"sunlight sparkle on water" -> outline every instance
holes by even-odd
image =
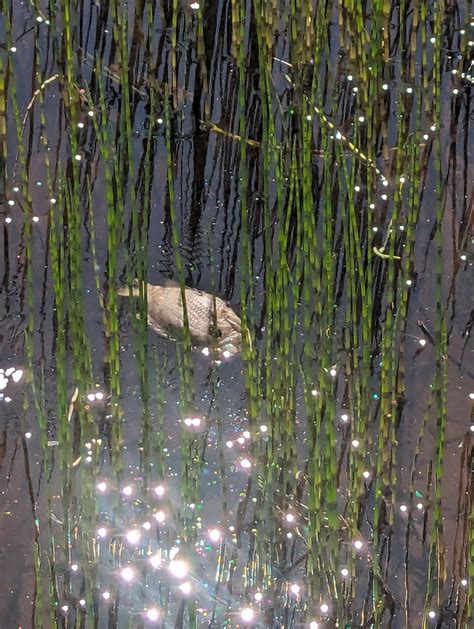
[[[147,619],[152,622],[155,622],[159,620],[160,615],[158,609],[154,608],[150,608],[152,609],[147,610],[146,615]]]
[[[131,582],[134,578],[135,574],[132,568],[128,566],[121,570],[121,576],[123,580],[127,582]]]
[[[138,544],[141,538],[141,534],[139,530],[137,529],[132,529],[126,533],[126,538],[129,543],[133,545],[134,545]]]
[[[162,523],[165,521],[166,517],[166,515],[164,511],[159,511],[155,513],[154,512],[153,516],[156,521],[161,524]]]
[[[189,571],[189,566],[185,561],[178,559],[171,561],[169,565],[169,570],[173,576],[177,578],[177,579],[181,579],[185,578]]]
[[[185,582],[181,584],[180,584],[179,588],[182,593],[187,596],[191,593],[192,589],[192,586],[190,582],[188,581]]]
[[[216,528],[214,528],[210,530],[208,534],[210,540],[215,543],[219,541],[221,541],[220,540],[222,536],[220,530]]]
[[[160,555],[158,553],[149,558],[150,563],[154,569],[158,569],[162,564],[162,560]]]
[[[23,376],[23,370],[19,369],[18,369],[14,371],[12,375],[12,380],[16,383],[18,383],[21,379]]]
[[[246,622],[250,622],[254,619],[255,615],[255,613],[253,609],[249,607],[246,607],[241,610],[240,615],[243,621]]]

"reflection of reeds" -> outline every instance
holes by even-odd
[[[187,251],[188,215],[206,227],[208,202],[225,190],[213,212],[226,226],[236,205],[231,243],[212,226],[207,235],[212,284],[221,288],[225,258],[239,287],[244,344],[242,354],[252,469],[239,497],[236,531],[219,546],[212,600],[214,623],[236,620],[219,599],[227,585],[230,607],[264,590],[269,610],[287,626],[321,617],[319,603],[331,600],[331,622],[383,625],[401,597],[408,626],[425,598],[424,627],[430,610],[445,605],[450,575],[464,572],[474,548],[473,533],[462,535],[460,569],[451,566],[444,542],[444,461],[449,426],[447,418],[449,312],[456,306],[454,278],[448,293],[444,284],[451,271],[445,209],[451,202],[454,224],[458,220],[456,192],[448,201],[442,122],[451,115],[450,172],[454,178],[464,100],[441,112],[451,49],[467,55],[467,38],[456,34],[466,6],[456,16],[440,3],[400,2],[375,1],[370,14],[355,0],[311,3],[254,2],[251,7],[233,0],[217,3],[219,44],[214,51],[204,5],[181,12],[175,0],[163,11],[149,3],[97,3],[98,19],[89,23],[85,6],[60,0],[58,25],[45,26],[46,16],[39,12],[29,40],[34,48],[34,70],[48,68],[48,75],[34,74],[30,94],[19,82],[11,52],[0,53],[0,198],[9,196],[6,148],[17,158],[8,163],[19,197],[8,213],[21,221],[18,262],[26,360],[32,376],[24,413],[35,414],[45,473],[60,484],[63,515],[40,531],[49,541],[42,549],[38,524],[33,545],[36,616],[59,623],[56,602],[79,593],[59,563],[83,557],[84,596],[89,617],[100,620],[97,592],[108,551],[115,567],[128,554],[121,543],[103,547],[93,535],[100,518],[95,483],[110,459],[114,483],[125,479],[125,434],[138,436],[143,490],[167,479],[169,418],[166,390],[173,364],[149,338],[145,286],[155,254],[148,242],[163,237],[167,272],[174,272],[183,292],[198,248]],[[192,561],[202,532],[201,501],[211,428],[197,435],[181,424],[176,452],[180,456],[179,504],[169,504],[174,528],[159,540],[169,547],[179,538],[182,554]],[[415,421],[412,444],[403,406],[413,394],[409,331],[418,298],[432,310],[433,372],[423,376],[426,410]],[[213,393],[208,422],[216,422],[216,456],[225,525],[231,525],[233,478],[229,473],[227,409],[220,396],[220,370],[211,368],[207,384]],[[185,311],[185,333],[176,347],[180,420],[196,410],[200,395]],[[128,301],[134,361],[123,362],[117,286],[140,279],[140,298]],[[163,608],[191,627],[199,624],[197,604],[183,604],[161,575]],[[139,383],[142,424],[122,426],[123,378]],[[99,420],[86,403],[97,363],[104,365],[108,414]],[[31,181],[40,168],[51,202],[36,232]],[[398,544],[405,556],[405,588],[396,585],[390,552]],[[182,182],[178,174],[195,168],[181,147],[189,142],[198,169],[203,145],[207,161],[198,177]],[[16,6],[2,2],[7,51],[17,42],[10,31]],[[398,506],[405,494],[406,460],[410,461],[409,518],[400,525]],[[415,283],[423,247],[432,303]],[[101,321],[94,322],[84,307],[91,276]],[[37,341],[51,319],[55,334],[51,359]],[[125,508],[121,497],[113,497],[109,517],[118,530]],[[87,465],[84,445],[103,434],[109,438],[106,451],[94,446]],[[458,598],[460,617],[468,619],[473,591]],[[50,280],[54,300],[36,299],[39,277],[46,287]],[[104,336],[104,355],[93,351],[94,324]],[[304,585],[302,598],[288,596],[289,583],[298,577]],[[40,580],[48,567],[53,605],[45,611],[46,585]],[[411,575],[411,557],[424,553],[421,577]],[[45,233],[47,269],[41,271],[36,259]],[[183,211],[182,192],[192,185],[194,207]],[[50,95],[59,95],[58,118],[49,115]],[[466,522],[474,517],[468,497],[462,507]],[[364,560],[351,543],[360,536],[364,541]],[[416,520],[417,494],[422,494],[423,520]],[[458,247],[467,247],[468,229],[462,228]],[[50,486],[42,496],[57,511]],[[201,174],[206,180],[206,200],[200,196]],[[419,525],[423,530],[420,548],[413,533]],[[462,469],[467,469],[468,446],[464,445]],[[434,210],[430,213],[431,189],[436,189]],[[426,215],[434,228],[426,237]],[[218,243],[231,251],[214,253]],[[456,261],[453,275],[463,272]]]
[[[7,201],[6,196],[7,170],[7,121],[6,112],[7,104],[6,65],[3,53],[0,57],[0,147],[0,204],[4,205]]]

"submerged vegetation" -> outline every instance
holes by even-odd
[[[38,627],[469,627],[474,620],[473,381],[471,323],[473,165],[472,160],[473,9],[471,0],[383,0],[166,2],[101,0],[0,0],[0,200],[3,264],[1,296],[1,480],[4,504],[0,518],[1,615],[11,626]],[[167,278],[227,300],[242,319],[242,353],[218,364],[193,349],[185,308],[185,334],[175,343],[148,331],[145,282],[162,285]],[[137,300],[120,300],[119,288],[139,279]]]

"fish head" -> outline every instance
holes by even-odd
[[[118,289],[117,294],[120,296],[130,297],[130,296],[134,297],[138,297],[140,294],[140,282],[138,279],[134,279],[130,286],[123,286]]]
[[[217,306],[217,324],[219,336],[218,351],[223,358],[229,358],[241,352],[242,346],[241,321],[237,314],[227,305],[222,302]]]
[[[220,340],[218,348],[219,353],[225,358],[229,358],[234,356],[240,352],[242,348],[242,339],[240,331],[233,331],[223,339]]]

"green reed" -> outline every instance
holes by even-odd
[[[48,192],[59,202],[50,206],[47,233],[50,277],[54,292],[54,357],[59,468],[62,482],[66,561],[80,548],[90,561],[84,569],[89,617],[98,615],[91,593],[97,582],[98,544],[90,538],[98,517],[94,483],[101,464],[95,451],[91,465],[71,464],[85,454],[73,434],[79,427],[82,442],[99,434],[82,397],[94,383],[87,317],[82,306],[85,288],[84,229],[90,228],[92,265],[106,339],[106,366],[112,416],[110,450],[117,482],[122,478],[121,371],[117,289],[123,256],[126,281],[146,281],[157,113],[163,105],[167,171],[166,192],[175,267],[184,298],[185,262],[181,253],[181,220],[175,195],[175,133],[179,134],[179,90],[190,82],[187,55],[192,50],[199,66],[205,127],[220,134],[226,151],[239,142],[238,185],[241,223],[240,282],[246,403],[251,425],[253,473],[240,498],[250,540],[243,576],[246,598],[259,588],[278,599],[288,584],[301,543],[310,603],[286,602],[282,623],[290,625],[297,607],[306,623],[321,600],[332,600],[334,622],[383,625],[390,602],[387,530],[397,526],[396,512],[403,474],[399,467],[398,428],[407,391],[407,333],[415,287],[407,284],[415,275],[424,187],[431,184],[426,171],[434,167],[437,198],[434,233],[434,312],[435,375],[426,410],[419,422],[409,486],[411,508],[419,490],[418,472],[428,467],[424,500],[430,508],[424,524],[430,545],[424,626],[428,626],[427,610],[443,604],[448,577],[444,544],[442,486],[447,423],[447,309],[443,281],[449,270],[443,238],[445,200],[443,150],[440,144],[442,72],[446,57],[443,29],[455,24],[444,4],[400,1],[397,16],[388,0],[375,0],[369,14],[356,0],[310,3],[255,2],[252,6],[230,1],[231,51],[238,70],[238,89],[229,129],[207,121],[211,111],[205,8],[184,15],[174,0],[168,10],[165,86],[155,78],[162,64],[153,38],[162,11],[151,3],[134,4],[133,25],[126,8],[113,1],[105,13],[112,19],[110,62],[119,68],[110,71],[98,50],[95,59],[95,90],[78,84],[79,25],[84,14],[68,0],[60,0],[61,31],[52,23],[51,33],[67,127],[67,165],[52,176],[44,99],[51,77],[35,77],[32,88],[36,101],[24,113],[20,108],[11,56],[0,56],[0,141],[5,155],[8,113],[12,112],[18,155],[15,176],[21,190],[27,314],[25,345],[29,368],[34,372],[31,390],[47,472],[53,469],[52,451],[47,448],[46,376],[35,355],[36,316],[34,248],[26,122],[40,121]],[[148,346],[146,291],[141,282],[140,298],[129,302],[143,414],[140,443],[144,483],[166,480],[165,395],[167,360]],[[185,555],[197,539],[197,517],[188,504],[199,504],[204,437],[193,438],[183,427],[180,444]],[[181,414],[193,411],[195,402],[194,373],[185,301],[185,333],[177,349]],[[264,263],[264,340],[258,343],[253,331],[257,320],[253,237],[261,227]],[[90,120],[104,193],[96,191],[88,165],[76,159],[87,139],[75,127],[88,108],[94,113]],[[213,606],[223,605],[216,595],[238,575],[239,554],[227,539],[219,550]],[[228,523],[230,487],[224,447],[225,423],[213,401],[211,412],[217,414],[219,473],[224,521]],[[50,521],[50,595],[55,602],[71,591],[69,582],[60,583],[54,526]],[[96,203],[107,206],[106,269],[99,270]],[[133,138],[137,103],[147,97],[148,128],[140,156]],[[288,543],[284,521],[286,512],[296,513],[299,533]],[[35,24],[35,68],[46,67],[39,31]],[[298,395],[303,397],[307,433],[305,443],[300,443]],[[357,557],[351,542],[362,535],[367,543],[366,562]],[[288,35],[285,60],[274,60],[281,31]],[[341,47],[327,36],[337,11]],[[140,33],[145,20],[146,34],[131,52],[129,29]],[[197,625],[197,611],[190,603],[182,622]],[[37,582],[45,564],[36,545],[34,558]],[[412,622],[406,564],[406,623]],[[434,456],[427,449],[429,431],[436,426]],[[269,423],[268,441],[260,440],[258,423]],[[118,92],[118,105],[109,103],[109,81]],[[214,395],[218,389],[217,370],[211,371],[210,386]],[[83,506],[77,531],[72,524],[79,512],[76,491]],[[414,515],[406,525],[407,557]],[[71,388],[79,386],[81,397],[71,405]],[[464,610],[472,614],[472,583]],[[338,577],[342,564],[350,570],[346,581]],[[130,247],[122,254],[128,220]],[[468,54],[465,36],[459,41],[460,54]],[[0,165],[3,187],[7,180],[5,159]],[[340,410],[347,411],[351,422],[341,425]],[[259,76],[258,99],[253,94],[256,68]],[[54,606],[50,607],[52,625],[60,622]],[[433,123],[436,130],[427,142],[423,137]],[[9,32],[10,7],[2,6]],[[388,201],[380,199],[386,176]],[[44,591],[37,589],[37,615]],[[361,598],[364,579],[369,579],[367,594]],[[117,546],[113,553],[116,562],[123,551]],[[340,52],[337,72],[331,65]],[[108,283],[102,297],[102,274]],[[428,42],[431,24],[435,42]],[[364,481],[366,468],[374,477]],[[469,552],[474,555],[472,532]],[[13,44],[7,31],[7,49]]]
[[[174,153],[171,140],[171,133],[170,98],[172,94],[165,85],[164,98],[164,113],[165,139],[167,150],[167,191],[175,265],[180,287],[183,310],[183,334],[181,343],[178,343],[176,351],[179,376],[180,413],[186,414],[192,412],[195,393],[193,382],[193,367],[191,355],[191,338],[185,292],[184,264],[180,251],[180,237],[174,190],[175,180],[173,169],[173,161]],[[185,554],[190,550],[191,543],[195,540],[197,532],[196,519],[196,512],[190,505],[199,503],[199,480],[202,457],[200,451],[200,439],[192,436],[181,423],[180,438],[180,450],[182,475],[181,492],[182,497],[181,518],[184,528],[184,536]],[[190,628],[196,626],[196,608],[195,603],[190,601],[186,609]],[[185,417],[181,415],[182,423]]]
[[[148,350],[147,339],[148,332],[147,327],[147,309],[146,296],[143,290],[147,275],[147,254],[149,223],[149,218],[151,207],[152,164],[151,160],[153,141],[154,123],[156,113],[157,101],[154,90],[150,90],[149,115],[149,124],[145,150],[143,156],[143,176],[141,180],[141,194],[138,200],[142,212],[132,212],[132,226],[134,253],[136,257],[136,277],[138,278],[141,292],[138,302],[137,313],[139,317],[138,333],[137,362],[140,372],[140,381],[142,397],[144,404],[144,416],[147,422],[143,427],[142,444],[144,451],[144,469],[146,478],[151,472],[149,455],[151,451],[149,444],[154,441],[148,410],[148,404],[150,393],[147,365]]]
[[[6,80],[6,69],[7,65],[6,60],[6,55],[2,52],[0,55],[0,144],[1,148],[0,153],[0,201],[5,204],[6,200],[7,168],[7,124],[6,111],[7,103]],[[0,28],[5,28],[4,24],[5,18],[3,18]]]
[[[122,199],[121,188],[118,184],[123,172],[119,167],[120,162],[116,159],[116,152],[113,147],[111,126],[108,122],[108,113],[105,97],[105,87],[98,60],[96,66],[96,76],[98,87],[98,102],[92,118],[96,135],[102,158],[105,188],[105,201],[107,209],[107,250],[106,271],[107,285],[104,303],[105,307],[106,363],[108,370],[108,375],[111,398],[112,419],[111,428],[111,450],[114,464],[118,473],[121,469],[121,445],[122,435],[121,423],[122,419],[119,404],[119,397],[121,392],[120,377],[120,340],[118,332],[118,302],[116,289],[118,282],[118,250],[123,232],[123,205],[118,199]],[[89,100],[88,105],[94,106]]]
[[[26,169],[27,160],[23,143],[23,127],[17,94],[16,77],[13,71],[12,59],[8,59],[7,69],[9,73],[8,94],[5,90],[5,77],[3,66],[0,73],[1,129],[6,134],[2,139],[2,160],[5,176],[7,163],[6,120],[1,114],[6,114],[7,106],[12,108],[15,130],[15,135],[20,165],[16,173],[18,186],[23,197],[22,206],[23,226],[21,230],[23,243],[24,282],[26,297],[24,305],[26,314],[25,337],[25,350],[27,362],[27,369],[30,376],[30,389],[36,418],[40,431],[39,443],[44,456],[46,473],[50,472],[49,458],[47,449],[45,388],[44,365],[41,365],[41,374],[37,373],[34,353],[35,315],[34,286],[35,275],[34,268],[32,234],[32,206]],[[26,473],[32,507],[34,533],[32,547],[34,582],[33,611],[33,620],[42,626],[42,613],[44,598],[44,590],[42,580],[43,551],[40,541],[40,521],[34,497],[31,472],[30,454],[24,434],[26,428],[22,420],[22,439]],[[8,48],[12,47],[12,43],[9,8],[2,6],[5,23],[5,36]],[[30,403],[27,395],[24,404],[24,415],[30,412]]]
[[[427,603],[440,604],[443,586],[446,579],[445,554],[441,480],[443,475],[443,468],[447,414],[446,392],[447,388],[447,370],[446,359],[448,338],[447,333],[446,307],[443,302],[443,283],[444,269],[443,246],[443,225],[444,213],[441,158],[441,149],[439,135],[435,135],[434,140],[434,164],[436,197],[434,245],[435,253],[434,261],[435,273],[434,308],[435,312],[434,323],[434,335],[436,355],[435,373],[433,386],[434,404],[436,411],[436,454],[434,458],[434,501],[432,534],[430,548],[430,562],[426,598]],[[433,120],[437,128],[441,128],[441,101],[440,97],[441,81],[441,54],[443,23],[443,13],[439,5],[434,15],[433,76],[432,82],[433,96]]]

